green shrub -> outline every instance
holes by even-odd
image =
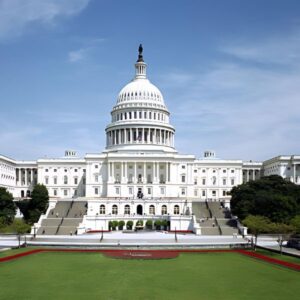
[[[155,226],[157,230],[160,230],[162,223],[162,221],[160,220],[156,220],[154,223]]]
[[[119,230],[123,230],[123,228],[125,224],[126,223],[122,220],[118,222],[118,226]]]
[[[119,222],[117,221],[112,221],[112,230],[116,230],[116,229],[118,226]]]
[[[136,224],[136,226],[143,226],[144,223],[143,220],[138,220]]]
[[[133,221],[129,220],[128,222],[127,220],[126,227],[129,231],[130,230],[132,229],[133,225]]]
[[[152,229],[153,225],[153,221],[151,220],[147,220],[146,222],[146,226],[148,229]]]

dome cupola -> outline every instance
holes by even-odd
[[[174,146],[174,136],[175,130],[173,126],[169,124],[169,118],[170,114],[164,102],[163,96],[159,89],[147,79],[147,65],[144,61],[143,54],[143,48],[140,44],[138,51],[138,59],[135,65],[135,76],[132,81],[123,87],[119,93],[116,104],[111,113],[112,119],[110,124],[106,127],[107,143],[106,150],[139,150],[143,151],[152,150],[175,151]]]

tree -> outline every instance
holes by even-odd
[[[167,228],[169,224],[167,220],[165,219],[161,221],[161,226],[165,227],[164,228],[164,230],[167,230]]]
[[[245,219],[249,215],[258,215],[266,217],[275,223],[286,223],[288,224],[293,217],[300,213],[300,187],[292,183],[285,180],[281,177],[276,175],[265,177],[255,181],[251,181],[233,188],[230,193],[232,197],[231,200],[231,211],[241,219]]]
[[[112,221],[109,221],[109,222],[108,226],[110,231],[112,228]]]
[[[18,234],[24,234],[30,232],[31,226],[27,224],[21,219],[15,219],[15,220],[12,227],[13,227],[14,232]]]
[[[250,215],[244,219],[243,222],[244,225],[247,226],[250,231],[255,237],[254,249],[256,249],[257,242],[257,238],[259,234],[269,232],[271,229],[271,225],[272,225],[269,219],[265,217],[261,216],[256,216]]]
[[[146,222],[146,226],[148,229],[152,229],[153,227],[153,221],[151,220],[147,220]]]
[[[298,215],[296,215],[293,219],[292,218],[290,223],[295,229],[296,233],[300,233],[300,214]]]
[[[129,220],[128,222],[127,220],[126,227],[128,230],[132,230],[133,225],[133,221]]]
[[[156,230],[160,230],[160,229],[162,225],[162,221],[160,220],[155,220],[154,224],[156,228]]]
[[[119,230],[123,230],[123,228],[125,224],[126,223],[122,220],[118,222],[118,226]]]
[[[37,184],[34,188],[32,192],[31,198],[28,203],[27,210],[28,208],[28,213],[26,214],[30,223],[34,223],[38,221],[40,216],[40,215],[45,213],[48,207],[49,201],[49,197],[47,187],[41,184]]]
[[[112,230],[116,230],[116,229],[118,226],[119,222],[117,221],[112,221]]]
[[[283,242],[288,240],[291,234],[294,233],[295,233],[295,227],[292,225],[281,223],[272,223],[270,224],[271,228],[271,231],[276,234],[278,234],[278,240],[277,240],[280,248],[280,252],[282,255],[282,252]]]
[[[15,214],[16,214],[16,206],[13,201],[13,196],[5,189],[7,188],[0,187],[0,217],[3,223],[4,223],[7,225],[11,224],[13,222]]]

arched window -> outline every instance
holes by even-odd
[[[105,205],[101,204],[103,205],[100,205],[100,214],[103,215],[105,214]]]
[[[174,214],[177,215],[179,214],[179,207],[180,206],[176,205],[174,207]]]
[[[155,209],[154,205],[150,205],[149,210],[149,214],[155,215]]]
[[[113,205],[112,208],[112,214],[117,215],[118,213],[118,209],[117,205]]]
[[[167,206],[165,205],[163,205],[161,209],[161,214],[163,215],[167,214]]]
[[[130,206],[129,205],[125,205],[124,212],[124,214],[128,214],[129,216],[130,212]]]
[[[65,174],[64,179],[64,184],[68,184],[68,178]]]

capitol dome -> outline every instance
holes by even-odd
[[[174,146],[174,137],[175,129],[169,122],[169,118],[170,114],[164,102],[163,96],[159,89],[148,80],[146,74],[147,64],[144,62],[142,53],[143,49],[140,44],[138,60],[135,64],[135,75],[134,79],[122,88],[118,95],[116,104],[113,108],[111,113],[112,119],[110,124],[106,127],[107,143],[106,149],[113,150],[144,150],[142,151],[152,150],[175,151]]]

